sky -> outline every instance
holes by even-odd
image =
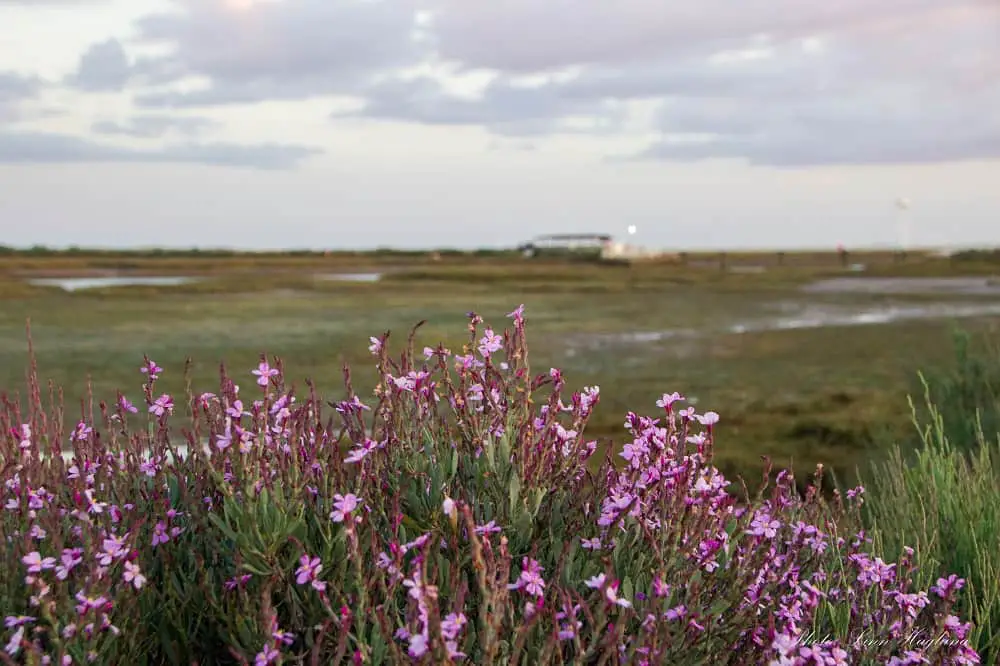
[[[739,0],[35,0],[0,0],[0,246],[308,248],[320,249],[512,247],[543,233],[604,233],[655,249],[1000,246],[1000,3],[995,0]]]

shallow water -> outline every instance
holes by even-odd
[[[358,282],[375,282],[381,279],[382,273],[346,273],[344,274],[321,274],[316,276],[317,278],[327,280],[347,281]]]
[[[180,444],[175,447],[182,460],[186,457],[188,452],[188,446],[185,444]],[[73,458],[74,454],[73,450],[66,450],[62,452],[62,458],[68,462]],[[173,456],[168,452],[166,455],[167,461],[170,462]],[[146,456],[149,457],[149,451],[145,451]]]
[[[186,276],[115,276],[113,277],[81,277],[59,278],[39,278],[28,280],[29,284],[36,286],[54,286],[69,292],[88,289],[127,286],[177,286],[197,281],[201,278]]]
[[[130,286],[156,286],[165,287],[178,286],[195,282],[204,278],[190,276],[93,276],[89,277],[69,277],[35,278],[28,280],[29,284],[37,286],[57,287],[69,292],[91,289]],[[322,280],[356,282],[377,282],[381,277],[382,273],[345,273],[341,274],[319,274],[314,277]]]
[[[729,332],[736,333],[776,330],[788,330],[837,326],[856,326],[885,324],[900,321],[926,319],[942,319],[1000,315],[1000,302],[989,304],[939,304],[919,306],[894,306],[861,308],[853,311],[836,311],[832,308],[808,307],[796,315],[755,322],[735,324],[729,328]]]
[[[812,283],[803,287],[803,291],[811,293],[854,293],[877,294],[949,294],[972,295],[1000,295],[1000,277],[956,277],[934,278],[885,278],[859,277],[857,278],[831,278]]]
[[[587,337],[591,346],[600,346],[604,344],[640,344],[682,339],[690,340],[705,334],[720,333],[740,334],[773,331],[806,329],[826,327],[844,327],[886,324],[901,321],[961,318],[983,316],[1000,316],[1000,302],[986,303],[945,303],[914,305],[898,305],[849,307],[829,305],[824,306],[799,303],[781,303],[776,306],[784,314],[773,317],[763,317],[700,330],[686,329],[671,329],[655,331],[636,331],[599,334]]]

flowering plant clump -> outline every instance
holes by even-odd
[[[345,367],[346,397],[325,405],[311,383],[303,396],[286,385],[283,365],[261,358],[249,395],[223,371],[217,392],[170,397],[155,390],[162,367],[144,359],[145,428],[129,425],[137,408],[123,395],[82,418],[66,433],[60,408],[44,408],[35,370],[30,373],[26,404],[4,397],[0,465],[3,483],[1,605],[5,614],[2,656],[7,663],[100,664],[576,663],[701,664],[978,664],[966,637],[971,628],[950,612],[964,582],[951,576],[926,591],[912,589],[913,559],[886,563],[874,552],[860,526],[861,487],[826,503],[816,482],[802,498],[787,471],[754,497],[737,495],[711,462],[717,413],[696,413],[677,392],[660,398],[657,419],[628,413],[624,425],[631,439],[618,454],[595,455],[599,447],[583,433],[601,394],[594,386],[569,394],[557,368],[534,376],[529,369],[523,307],[508,313],[513,327],[501,333],[469,314],[469,344],[457,354],[441,346],[414,353],[415,330],[398,358],[390,357],[386,335],[369,340],[380,380],[371,401],[356,394]],[[174,424],[182,410],[190,415],[183,428]]]

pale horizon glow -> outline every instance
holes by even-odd
[[[253,8],[256,3],[256,0],[222,0],[223,5],[228,9],[238,12],[246,11]]]

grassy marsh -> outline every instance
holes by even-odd
[[[143,378],[137,371],[144,352],[168,370],[161,381],[166,392],[183,390],[182,370],[189,356],[194,382],[211,384],[222,361],[237,376],[255,366],[261,351],[284,358],[289,378],[311,378],[333,398],[339,394],[342,363],[356,367],[355,384],[361,392],[372,389],[367,337],[390,329],[398,345],[415,322],[428,320],[417,339],[421,346],[443,340],[457,350],[465,312],[473,309],[493,321],[519,303],[525,303],[533,332],[532,367],[560,366],[574,386],[601,385],[602,402],[590,423],[593,435],[620,440],[624,412],[653,404],[663,391],[681,390],[727,417],[717,436],[717,460],[723,471],[756,475],[762,454],[795,467],[803,478],[821,460],[846,479],[871,452],[871,442],[910,429],[905,397],[917,369],[951,362],[948,319],[919,318],[872,325],[771,329],[804,313],[857,312],[926,307],[931,304],[1000,304],[1000,299],[957,295],[804,293],[801,286],[815,279],[848,274],[834,253],[774,255],[727,254],[725,272],[714,264],[717,254],[691,255],[630,266],[443,253],[436,261],[421,255],[391,254],[184,256],[81,255],[6,256],[0,276],[0,388],[22,387],[26,361],[25,323],[29,318],[41,374],[63,388],[72,417],[92,376],[95,397],[111,399],[118,388],[136,397]],[[28,286],[24,275],[90,275],[96,271],[203,276],[201,281],[173,287],[135,286],[64,292],[57,288]],[[867,263],[866,275],[984,275],[997,265],[979,258],[967,263],[916,254],[901,263],[890,253],[852,254],[849,261]],[[384,272],[381,282],[367,283],[317,279],[317,274]],[[963,317],[962,326],[974,333],[1000,324],[1000,315]],[[737,265],[767,265],[762,273],[733,272]]]

